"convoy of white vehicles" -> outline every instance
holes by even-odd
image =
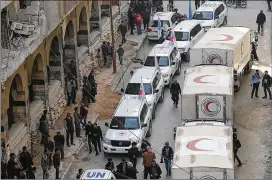
[[[172,169],[172,179],[234,179],[233,131],[233,112],[234,90],[239,91],[243,74],[250,72],[252,66],[250,29],[242,27],[219,27],[227,24],[227,9],[223,2],[205,2],[196,12],[192,20],[183,21],[176,25],[171,20],[173,13],[159,13],[164,31],[169,33],[164,43],[155,45],[142,63],[143,67],[135,71],[125,90],[118,106],[112,118],[110,125],[105,123],[108,129],[104,137],[103,147],[104,153],[127,153],[134,141],[140,150],[143,138],[151,136],[152,130],[152,121],[155,117],[155,111],[158,102],[162,103],[164,99],[164,85],[171,86],[174,74],[181,74],[181,60],[190,61],[190,66],[184,73],[184,84],[181,94],[181,126],[174,129],[175,147]],[[157,35],[158,13],[153,18],[153,24],[148,30],[148,40],[158,40]],[[170,45],[170,32],[175,34],[175,43]],[[146,94],[143,100],[142,89]],[[205,33],[203,27],[209,28]]]
[[[250,29],[243,27],[223,27],[219,28],[213,28],[208,31],[195,45],[191,50],[190,65],[193,66],[203,64],[219,64],[228,66],[233,68],[234,74],[234,87],[235,91],[239,91],[243,74],[250,73],[253,62],[251,55],[251,44]]]

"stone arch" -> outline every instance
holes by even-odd
[[[85,45],[83,46],[88,46],[88,17],[86,7],[83,7],[80,12],[78,19],[78,23],[79,27],[77,34],[77,40],[78,46]]]
[[[12,129],[11,128],[18,120],[25,121],[26,117],[26,112],[25,93],[25,86],[24,88],[22,77],[18,74],[16,74],[12,80],[9,92],[9,105],[7,110],[8,124],[8,129]]]
[[[44,71],[44,67],[43,60],[41,54],[37,54],[33,61],[31,77],[29,85],[29,101],[30,103],[34,101],[35,100],[41,100],[45,101],[45,82]]]
[[[64,54],[63,61],[64,71],[65,81],[66,81],[71,78],[77,78],[77,73],[76,52],[75,37],[74,26],[72,21],[69,21],[69,22],[66,27],[64,38],[64,43],[63,56]]]
[[[60,45],[59,38],[56,36],[52,39],[49,51],[49,56],[48,54],[49,60],[49,66],[47,66],[47,69],[48,81],[50,85],[50,80],[57,80],[61,81],[61,60]]]

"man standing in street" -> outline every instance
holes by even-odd
[[[267,97],[267,91],[269,95],[269,99],[272,100],[270,88],[271,86],[271,82],[272,80],[270,75],[269,75],[267,70],[266,69],[264,76],[263,74],[262,83],[262,88],[263,86],[265,96],[261,98],[266,99]]]
[[[49,162],[48,155],[47,151],[44,151],[44,155],[43,153],[41,160],[41,165],[43,172],[43,179],[47,179],[49,178],[49,174],[48,169],[49,171]]]
[[[252,88],[251,97],[252,99],[255,91],[255,97],[258,98],[259,96],[258,97],[258,92],[260,81],[261,78],[259,74],[259,70],[255,70],[257,71],[252,75],[251,84]]]
[[[108,47],[105,41],[104,41],[101,48],[102,49],[102,53],[104,61],[104,67],[106,67],[107,63],[108,48]]]
[[[237,160],[239,164],[238,163],[238,167],[241,166],[242,166],[242,164],[237,154],[238,151],[241,146],[241,144],[237,137],[237,134],[233,134],[233,144],[234,158],[234,162],[236,158],[236,160]]]
[[[122,47],[122,45],[119,45],[119,47],[117,51],[118,57],[119,57],[119,61],[120,65],[123,65],[123,62],[124,50]]]
[[[58,134],[54,136],[55,148],[58,148],[60,150],[61,156],[62,161],[64,158],[64,147],[65,139],[64,135],[63,135],[59,132],[56,133]]]
[[[50,136],[49,136],[44,147],[44,150],[48,152],[49,167],[48,169],[50,170],[52,165],[53,165],[52,158],[55,147],[54,143]]]
[[[135,26],[134,20],[135,16],[133,9],[131,8],[128,13],[129,23],[131,33],[129,34],[134,35],[133,31]]]
[[[16,157],[14,153],[11,153],[10,155],[10,159],[8,161],[7,165],[7,169],[8,179],[13,179],[16,174],[15,173],[15,162],[16,164],[15,160],[15,156]]]
[[[56,170],[56,179],[60,179],[59,176],[59,171],[61,159],[60,154],[60,152],[58,148],[55,149],[55,154],[53,156],[53,164]]]
[[[147,9],[146,9],[143,14],[143,18],[144,30],[147,31],[148,29],[150,18],[150,11]]]
[[[96,122],[95,124],[94,122],[92,130],[92,142],[94,146],[96,152],[95,156],[99,155],[98,154],[98,148],[100,153],[101,151],[101,139],[103,138],[102,133],[102,131],[99,125],[98,127]]]
[[[134,22],[136,25],[137,30],[137,34],[140,35],[142,34],[141,28],[142,22],[142,17],[140,13],[137,13],[135,16]]]
[[[76,145],[73,142],[74,128],[74,124],[73,119],[70,112],[68,112],[66,118],[63,120],[65,121],[64,124],[66,132],[66,138],[67,146],[70,147],[70,145],[71,142],[71,145]],[[69,139],[70,141],[70,142],[69,144]]]
[[[268,11],[271,12],[271,0],[267,0],[268,7]]]
[[[72,84],[70,80],[69,79],[66,83],[67,95],[68,97],[67,106],[70,106],[72,101]]]
[[[75,107],[74,110],[74,115],[73,113],[75,127],[76,135],[76,137],[81,138],[81,126],[80,128],[81,117],[79,113],[78,107]]]
[[[151,165],[154,159],[155,161],[156,157],[154,152],[152,152],[152,150],[150,146],[147,147],[147,152],[145,152],[143,157],[144,173],[144,179],[147,179],[148,173],[151,177],[152,174],[151,169]]]
[[[165,142],[165,144],[162,150],[161,163],[165,162],[163,163],[165,163],[166,173],[167,171],[167,176],[171,176],[171,165],[173,158],[174,154],[173,149],[169,146],[169,142]]]
[[[122,42],[122,44],[126,42],[126,40],[125,36],[127,32],[127,28],[125,24],[124,25],[124,21],[122,21],[120,27],[119,25],[119,30],[121,34],[122,38],[121,44]]]
[[[262,36],[263,36],[263,32],[264,28],[263,30],[264,26],[263,28],[265,21],[266,23],[266,17],[264,13],[263,14],[263,10],[261,10],[259,14],[257,16],[256,22],[258,25],[258,32],[260,35],[260,31]]]
[[[129,149],[128,154],[130,161],[133,165],[134,168],[136,168],[137,162],[137,157],[138,157],[140,153],[136,145],[138,144],[135,142],[133,142],[132,145],[133,146]]]
[[[85,130],[86,133],[85,134],[88,140],[89,153],[92,153],[92,134],[93,126],[91,122],[92,121],[88,121],[88,125],[87,123]]]
[[[83,103],[81,103],[80,112],[81,117],[83,118],[83,122],[80,123],[82,124],[84,128],[86,128],[87,122],[86,122],[88,114],[88,106]]]
[[[32,160],[32,158],[30,154],[27,149],[28,148],[24,146],[22,149],[22,153],[20,155],[20,162],[23,168],[23,169],[26,173],[26,177],[29,177],[29,175],[32,169],[32,167],[34,164]]]

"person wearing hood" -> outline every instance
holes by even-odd
[[[167,177],[168,175],[171,176],[171,165],[173,158],[174,154],[173,149],[169,146],[169,142],[165,142],[165,144],[162,150],[161,163],[165,162],[163,163],[165,163],[166,173],[167,171]]]
[[[127,170],[126,175],[129,177],[127,178],[133,179],[137,179],[137,171],[132,162],[128,162],[127,165]]]
[[[140,153],[136,145],[138,144],[135,142],[133,142],[132,145],[133,146],[129,149],[128,154],[130,161],[131,162],[132,162],[134,168],[136,168],[137,162],[137,157],[138,157]]]
[[[151,151],[153,150],[151,148],[149,145],[147,148],[147,152],[145,152],[143,158],[144,174],[144,179],[147,179],[148,173],[151,177],[151,167],[152,161],[156,159],[155,153]]]
[[[258,32],[260,35],[260,31],[263,32],[263,26],[266,21],[266,17],[264,13],[263,14],[263,10],[261,10],[259,14],[257,16],[256,22],[258,26]],[[261,35],[263,35],[262,33]]]

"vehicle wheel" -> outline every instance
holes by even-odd
[[[164,100],[164,89],[162,89],[162,93],[159,99],[159,103],[162,103]]]
[[[227,17],[225,17],[222,25],[225,26],[227,26]]]
[[[154,104],[152,112],[152,119],[155,119],[156,115],[156,105]]]
[[[146,136],[147,137],[151,137],[152,133],[152,122],[150,122],[149,128],[147,133]]]
[[[181,62],[179,62],[178,68],[176,72],[176,75],[180,75],[181,73]]]
[[[231,7],[233,4],[233,0],[226,0],[226,5],[227,7]]]

